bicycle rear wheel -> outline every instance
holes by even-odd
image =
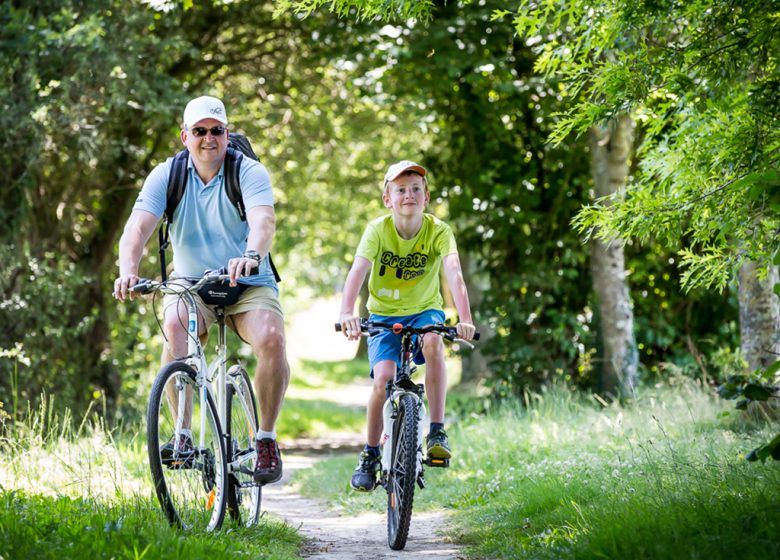
[[[394,424],[393,445],[389,472],[387,481],[388,503],[388,543],[391,549],[400,550],[404,548],[407,540],[411,517],[416,479],[417,451],[418,408],[413,395],[405,394],[399,400],[397,417]]]
[[[246,371],[235,365],[227,373],[227,424],[228,484],[227,504],[230,517],[242,526],[249,527],[257,524],[260,514],[262,488],[254,482],[253,473],[256,458],[255,441],[258,419],[256,404],[251,384]]]
[[[220,424],[212,397],[207,392],[205,404],[201,402],[200,388],[196,383],[196,373],[190,366],[182,362],[171,362],[161,369],[153,384],[147,414],[147,446],[152,477],[157,497],[169,522],[184,529],[204,529],[210,531],[218,529],[222,524],[225,513],[225,488],[227,473],[224,447],[222,443]],[[189,444],[176,445],[172,443],[177,430],[177,419],[182,416],[178,429],[189,428],[192,434]]]

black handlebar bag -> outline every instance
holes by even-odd
[[[232,288],[228,282],[220,282],[208,282],[198,289],[197,293],[205,303],[209,305],[224,306],[232,305],[238,302],[241,293],[250,286],[243,284],[238,284]]]

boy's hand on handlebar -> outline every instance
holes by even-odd
[[[342,331],[349,340],[356,340],[360,338],[362,330],[360,318],[349,313],[341,313],[339,322],[341,323]]]
[[[120,276],[115,280],[112,294],[115,299],[122,301],[129,299],[133,299],[139,295],[129,290],[138,283],[139,277],[134,274],[126,274]]]
[[[458,322],[456,326],[457,334],[460,339],[464,340],[469,341],[473,340],[476,330],[476,328],[473,324],[467,323],[462,323]]]

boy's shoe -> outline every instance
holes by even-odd
[[[370,492],[376,487],[377,477],[381,464],[381,455],[376,456],[364,450],[361,452],[358,464],[351,479],[351,486],[354,490],[362,492]]]
[[[437,459],[450,459],[452,455],[448,442],[448,438],[444,430],[437,430],[437,431],[429,433],[426,439],[427,445],[427,457]]]
[[[180,434],[179,439],[179,445],[178,452],[174,452],[175,446],[175,435],[166,443],[160,447],[160,454],[163,461],[172,459],[175,455],[178,457],[186,457],[190,455],[195,451],[190,436],[184,434]]]
[[[279,448],[275,440],[270,438],[264,438],[255,441],[255,446],[257,454],[257,459],[253,477],[255,482],[262,484],[277,482],[282,476],[282,462]]]

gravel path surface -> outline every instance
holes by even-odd
[[[284,452],[284,476],[282,482],[264,487],[262,510],[284,519],[293,527],[298,528],[308,541],[302,550],[304,558],[349,560],[384,559],[412,556],[428,559],[462,559],[460,547],[450,542],[441,533],[447,515],[443,512],[414,512],[407,545],[403,551],[393,551],[387,545],[386,522],[385,512],[374,512],[351,516],[329,510],[324,503],[304,497],[294,491],[289,482],[295,471],[311,467],[321,457],[314,453],[305,453],[300,448],[291,452]]]

